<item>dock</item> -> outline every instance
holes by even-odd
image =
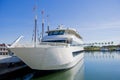
[[[4,80],[11,79],[13,77],[14,77],[20,73],[18,72],[25,70],[27,68],[29,68],[27,65],[22,62],[20,62],[18,63],[4,64],[0,64],[0,80]],[[24,74],[24,73],[23,72],[23,74]]]

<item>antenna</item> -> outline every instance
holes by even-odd
[[[41,11],[42,17],[42,39],[44,35],[44,10]]]

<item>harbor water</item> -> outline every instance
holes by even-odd
[[[120,51],[108,52],[101,52],[97,51],[99,52],[84,52],[84,57],[77,65],[72,68],[67,70],[55,71],[40,71],[32,70],[29,68],[30,69],[25,69],[19,73],[20,72],[15,72],[20,75],[16,77],[16,76],[8,78],[10,80],[120,80]],[[24,72],[24,75],[21,76],[21,74],[23,74]]]

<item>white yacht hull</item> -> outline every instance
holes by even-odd
[[[70,47],[62,46],[56,46],[52,47],[48,46],[49,47],[43,46],[40,47],[18,47],[10,48],[12,52],[14,52],[16,55],[17,56],[27,64],[30,68],[38,70],[52,70],[67,69],[72,67],[76,65],[84,56],[83,52],[80,51],[83,51],[83,47],[79,46],[68,46]]]

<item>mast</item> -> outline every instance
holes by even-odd
[[[47,29],[49,32],[49,21],[48,18],[49,20],[49,15],[47,15]]]
[[[37,37],[36,33],[37,35],[37,14],[35,17],[35,26],[34,31],[35,29],[34,34],[34,47],[36,47]]]
[[[36,3],[35,4],[33,8],[33,10],[35,15],[35,18],[34,18],[34,47],[36,47],[36,43],[37,43],[37,9],[36,9],[37,7],[36,7]],[[36,2],[36,1],[35,1]]]
[[[42,39],[44,35],[44,11],[43,10],[41,11],[42,17]]]

